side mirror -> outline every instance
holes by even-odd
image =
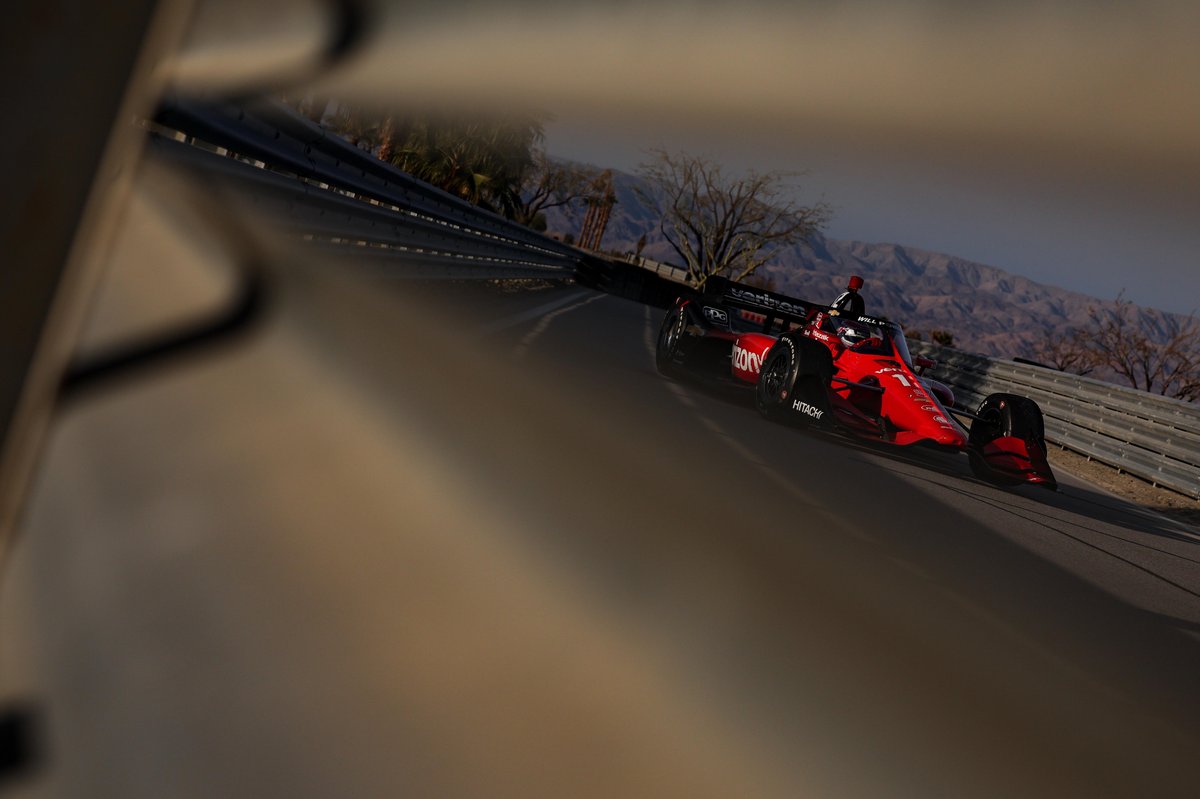
[[[934,368],[937,365],[937,361],[935,360],[920,356],[916,356],[914,359],[914,364],[917,370],[918,375],[923,375],[926,369]]]

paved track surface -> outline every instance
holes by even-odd
[[[50,758],[17,792],[25,796],[916,797],[1194,796],[1200,777],[1200,538],[1066,478],[1062,492],[999,489],[974,480],[963,457],[877,450],[763,422],[743,397],[661,378],[653,368],[653,340],[663,312],[573,287],[508,295],[445,287],[424,296],[409,286],[341,278],[307,267],[279,280],[277,313],[247,345],[114,387],[62,414],[0,596],[0,674],[9,693],[40,701]]]

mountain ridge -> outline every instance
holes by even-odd
[[[862,292],[869,312],[887,316],[928,339],[930,329],[946,330],[953,334],[956,347],[988,355],[1004,357],[1034,357],[1038,344],[1088,325],[1090,309],[1112,308],[1115,300],[1103,300],[1075,290],[1040,283],[1031,278],[960,257],[908,245],[835,239],[819,234],[806,243],[777,249],[751,280],[771,284],[775,290],[805,299],[830,301],[841,292],[850,274],[860,274],[867,282]],[[677,265],[680,259],[659,231],[657,214],[638,195],[649,190],[640,177],[613,170],[613,188],[617,199],[601,247],[609,252],[632,253],[643,233],[646,237],[643,257]],[[1154,340],[1162,340],[1188,316],[1132,305],[1137,320]],[[578,220],[558,209],[547,215],[548,232],[561,236],[578,233]]]

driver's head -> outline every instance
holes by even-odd
[[[858,291],[863,287],[864,281],[862,277],[854,275],[849,278],[847,286],[847,290]]]
[[[865,340],[867,338],[861,332],[849,326],[843,326],[838,331],[838,336],[845,347],[851,348]]]

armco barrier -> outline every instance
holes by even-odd
[[[362,262],[386,262],[390,274],[425,277],[513,277],[577,275],[587,284],[661,305],[671,303],[683,272],[670,266],[653,271],[592,256],[478,208],[400,172],[281,105],[263,104],[252,109],[172,101],[163,104],[155,120],[161,133],[151,135],[150,151],[191,169],[224,176],[287,229],[319,246],[354,254]],[[912,350],[939,362],[928,374],[954,387],[960,407],[975,407],[988,393],[1009,392],[1029,396],[1044,409],[1048,440],[1152,482],[1200,499],[1200,408],[1191,404],[1047,369],[979,356],[915,341]]]
[[[682,285],[691,285],[687,270],[672,265],[659,262],[633,254],[627,254],[624,258],[628,263]]]
[[[509,277],[572,275],[583,257],[580,251],[449,195],[382,162],[285,107],[269,104],[247,108],[172,100],[163,104],[155,118],[159,133],[151,135],[150,151],[185,167],[223,177],[288,230],[318,245],[367,256],[372,261],[394,257],[396,277]]]
[[[971,410],[989,393],[1006,392],[1028,396],[1040,405],[1045,416],[1047,440],[1151,482],[1200,499],[1200,406],[1046,368],[970,354],[924,342],[909,342],[913,352],[939,362],[926,374],[953,387],[958,405]]]

